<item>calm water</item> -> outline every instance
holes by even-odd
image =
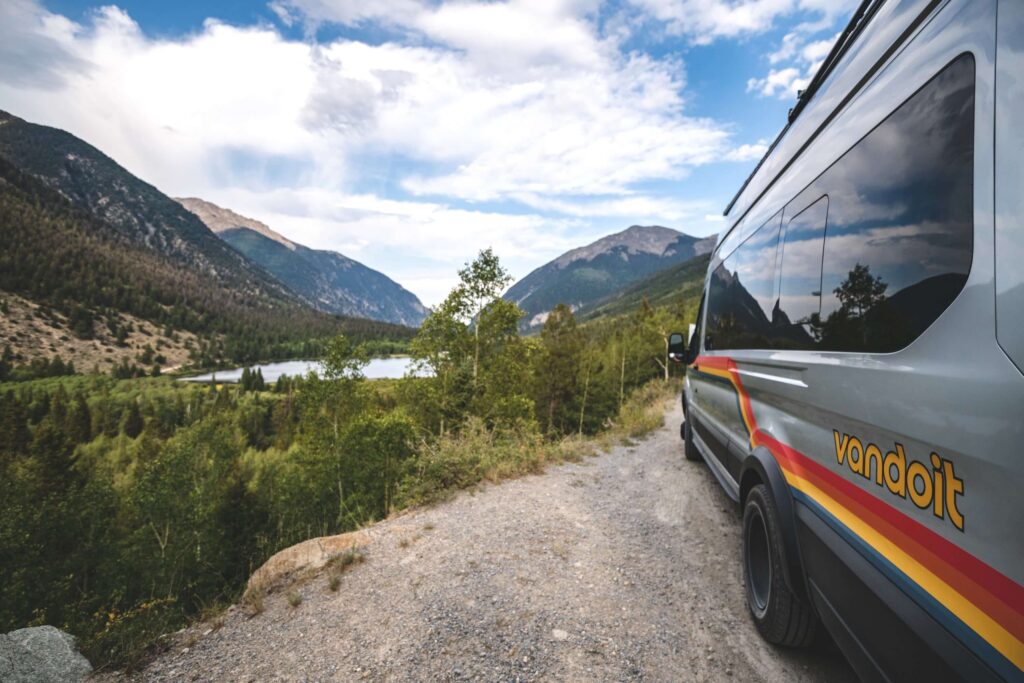
[[[265,382],[273,384],[281,375],[296,376],[304,375],[311,370],[320,370],[320,364],[316,361],[286,361],[259,365],[249,366],[252,370],[261,369]],[[411,363],[411,359],[407,357],[396,357],[392,358],[372,358],[362,373],[369,379],[391,379],[400,378],[404,376]],[[239,383],[244,368],[239,368],[183,378],[183,381],[202,382],[210,382],[215,374],[217,382],[228,383]]]

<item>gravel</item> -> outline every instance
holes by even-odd
[[[203,623],[177,635],[174,646],[132,677],[139,680],[338,681],[546,681],[853,681],[855,676],[832,644],[805,650],[778,649],[761,641],[746,611],[742,585],[738,513],[703,464],[684,460],[678,427],[682,417],[677,403],[667,414],[665,426],[643,442],[576,463],[550,468],[546,473],[462,493],[448,503],[402,515],[374,526],[370,543],[361,549],[367,560],[343,573],[338,592],[329,591],[326,569],[288,590],[278,590],[265,597],[265,612],[251,618],[240,606],[229,610],[215,626]],[[302,594],[301,605],[291,608],[286,596],[291,589]]]

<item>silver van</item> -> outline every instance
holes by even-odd
[[[681,333],[669,338],[672,359],[688,364],[683,401],[685,457],[705,462],[743,514],[743,566],[747,603],[760,634],[773,643],[800,647],[826,629],[864,680],[1024,680],[1024,0],[864,1],[789,117],[789,122],[726,211],[729,226],[710,262],[698,320],[687,343]]]

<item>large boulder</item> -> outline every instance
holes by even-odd
[[[7,683],[70,683],[82,681],[92,673],[92,665],[76,650],[74,637],[50,625],[22,629],[0,635],[0,681]]]
[[[371,539],[371,530],[361,530],[332,536],[310,539],[280,551],[267,560],[262,566],[253,573],[247,584],[246,596],[258,591],[266,591],[286,578],[302,572],[321,568],[335,557],[349,550],[353,550],[368,544]]]

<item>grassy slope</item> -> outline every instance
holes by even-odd
[[[610,318],[632,313],[638,308],[645,296],[652,306],[657,307],[673,305],[681,299],[694,300],[699,299],[710,257],[710,253],[682,263],[671,266],[606,298],[592,308],[583,312],[579,318],[583,321]]]

